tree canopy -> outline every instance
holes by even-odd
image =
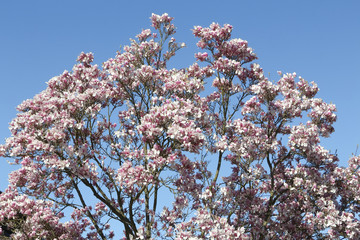
[[[0,224],[11,230],[13,239],[192,239],[360,239],[359,206],[359,156],[352,156],[347,168],[338,166],[338,157],[320,145],[321,138],[327,138],[334,131],[333,124],[336,120],[336,107],[316,97],[318,87],[293,73],[279,73],[279,80],[275,82],[265,77],[254,51],[244,39],[231,38],[232,26],[213,23],[208,27],[195,26],[192,31],[199,40],[197,46],[203,51],[195,54],[196,62],[184,69],[168,68],[167,63],[185,44],[177,42],[174,37],[175,27],[170,16],[152,14],[151,21],[153,30],[145,29],[131,43],[100,67],[92,63],[94,58],[92,53],[81,53],[73,69],[49,80],[47,88],[32,99],[27,100],[18,106],[18,115],[10,124],[11,135],[0,148],[0,156],[11,158],[21,167],[9,175],[10,186],[0,196]]]

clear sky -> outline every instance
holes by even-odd
[[[234,26],[233,37],[246,39],[259,57],[257,61],[274,81],[278,79],[277,70],[285,72],[296,72],[307,80],[316,82],[320,89],[319,96],[337,105],[338,111],[338,120],[335,126],[335,132],[330,139],[324,140],[324,145],[333,151],[337,150],[341,160],[341,165],[346,166],[348,158],[360,143],[360,79],[359,75],[360,65],[360,1],[356,0],[335,1],[331,0],[304,0],[300,1],[290,0],[249,0],[217,1],[207,0],[157,1],[153,0],[119,1],[105,0],[101,1],[83,0],[46,0],[21,1],[16,0],[0,2],[0,121],[0,143],[4,143],[6,137],[10,136],[8,124],[16,115],[15,107],[24,100],[32,97],[46,88],[46,82],[52,77],[60,74],[66,69],[71,70],[79,53],[91,51],[95,54],[95,63],[100,64],[110,57],[114,57],[116,52],[144,28],[150,28],[149,16],[153,13],[161,14],[166,12],[175,18],[174,22],[177,27],[176,39],[181,42],[186,42],[188,47],[179,52],[172,62],[174,67],[186,67],[194,62],[194,53],[198,51],[190,29],[195,25],[207,26],[213,22],[228,23]],[[7,175],[11,169],[5,159],[0,159],[0,189],[5,189],[7,185]]]

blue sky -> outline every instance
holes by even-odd
[[[335,1],[292,0],[274,1],[263,0],[211,1],[192,0],[174,1],[116,1],[106,0],[102,1],[82,0],[71,1],[67,0],[57,1],[0,1],[0,109],[1,113],[0,124],[0,143],[4,143],[6,137],[10,136],[8,124],[16,115],[15,107],[24,100],[32,97],[46,88],[45,82],[73,66],[79,53],[91,51],[95,54],[95,63],[100,64],[112,56],[133,37],[143,29],[150,27],[149,16],[153,13],[161,14],[166,12],[175,18],[174,22],[177,27],[176,39],[181,42],[186,42],[188,47],[182,50],[172,62],[173,67],[186,67],[194,61],[194,53],[199,51],[195,45],[196,41],[189,30],[195,25],[207,26],[213,22],[228,23],[234,26],[233,37],[246,39],[258,55],[260,64],[271,79],[277,80],[276,70],[287,72],[296,72],[307,80],[316,82],[320,88],[319,97],[336,104],[338,109],[338,120],[335,126],[336,131],[331,138],[324,141],[324,145],[333,151],[337,150],[341,160],[341,165],[346,166],[348,157],[353,153],[360,142],[360,79],[359,75],[360,63],[360,1],[355,0]],[[0,159],[0,189],[7,188],[7,173],[17,167],[9,167],[5,159]]]

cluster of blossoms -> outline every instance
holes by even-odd
[[[87,226],[84,222],[72,221],[66,223],[62,223],[58,220],[64,215],[61,213],[57,214],[52,208],[53,203],[42,200],[33,200],[24,195],[19,195],[15,189],[8,188],[5,192],[0,194],[0,221],[5,228],[13,231],[12,236],[11,234],[12,239],[82,239],[81,235]],[[3,230],[0,227],[0,236]]]
[[[12,134],[0,148],[0,156],[11,158],[21,167],[10,174],[10,186],[0,197],[0,225],[12,230],[14,239],[83,239],[109,239],[122,237],[128,239],[360,239],[360,233],[360,158],[356,156],[350,159],[348,168],[338,166],[338,157],[320,145],[321,138],[329,137],[334,130],[332,125],[336,120],[336,107],[316,97],[318,86],[294,74],[280,74],[278,82],[268,81],[259,64],[255,63],[256,55],[244,39],[231,39],[232,26],[212,23],[207,29],[196,25],[192,33],[199,39],[197,46],[203,51],[195,54],[195,63],[184,69],[167,69],[167,63],[184,45],[174,38],[175,29],[170,16],[153,14],[150,19],[155,32],[146,28],[127,46],[113,58],[106,61],[101,68],[93,64],[93,53],[81,53],[73,69],[51,79],[46,89],[32,99],[24,101],[18,108],[19,113],[9,126]],[[60,222],[63,215],[73,220],[67,222]]]

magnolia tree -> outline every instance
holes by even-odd
[[[334,130],[332,126],[336,119],[335,106],[315,97],[318,90],[318,86],[292,74],[279,74],[279,80],[274,82],[267,79],[259,65],[252,62],[258,58],[245,40],[231,38],[232,25],[211,24],[209,28],[195,26],[192,33],[199,39],[197,46],[203,51],[194,55],[197,61],[185,69],[167,69],[167,63],[184,44],[180,44],[171,36],[176,32],[171,18],[166,13],[161,16],[153,14],[151,20],[154,32],[149,29],[144,30],[127,46],[113,58],[103,63],[102,68],[92,64],[92,53],[81,53],[73,69],[51,79],[44,91],[19,105],[17,117],[10,124],[11,136],[1,148],[1,155],[20,165],[20,169],[9,175],[9,186],[0,197],[0,224],[13,232],[11,238],[19,239],[196,239],[360,239],[360,188],[359,171],[360,157],[352,157],[347,168],[338,166],[338,158],[320,145],[320,138],[329,137]]]

